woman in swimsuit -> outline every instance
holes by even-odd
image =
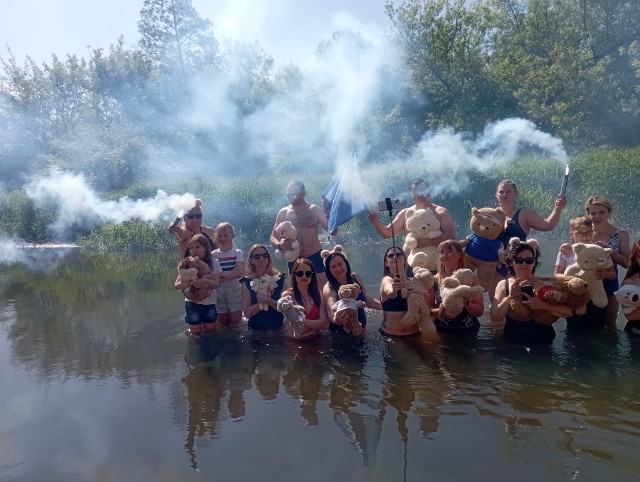
[[[622,286],[630,285],[633,286],[640,286],[640,240],[637,240],[634,244],[629,257],[628,267]],[[625,331],[635,336],[640,336],[640,308],[638,308],[633,311],[625,315],[628,321],[625,327]]]
[[[536,240],[522,241],[515,237],[510,240],[505,257],[506,262],[513,276],[503,280],[497,286],[491,309],[491,318],[495,322],[505,319],[503,334],[505,339],[519,343],[536,344],[550,343],[554,339],[556,334],[552,325],[534,322],[530,319],[522,319],[511,309],[510,300],[519,298],[532,309],[539,309],[548,311],[558,318],[572,315],[572,310],[565,306],[548,303],[535,296],[531,296],[522,290],[524,286],[532,286],[537,278],[535,271],[539,263],[540,251]]]
[[[386,336],[399,337],[414,335],[420,333],[420,326],[416,324],[406,326],[401,324],[401,320],[408,310],[407,297],[402,294],[403,289],[407,294],[412,291],[421,289],[426,298],[426,293],[423,288],[416,286],[412,281],[408,280],[403,276],[406,272],[407,266],[405,255],[403,251],[400,247],[390,247],[385,251],[383,277],[381,281],[380,294],[380,300],[385,316],[380,329],[380,333]]]
[[[506,249],[511,238],[516,237],[524,241],[527,237],[531,229],[545,232],[553,230],[560,220],[561,214],[567,202],[566,197],[559,195],[556,199],[554,208],[547,218],[543,218],[537,213],[526,208],[521,208],[517,207],[517,201],[519,194],[515,183],[509,180],[503,180],[497,185],[496,197],[499,203],[500,207],[506,214],[506,219],[505,228],[501,238]],[[509,273],[508,267],[504,264],[497,268],[489,294],[489,298],[493,299],[496,286],[499,282],[507,277]]]
[[[289,295],[294,299],[295,303],[304,307],[305,313],[302,330],[297,339],[307,339],[316,336],[320,330],[325,330],[329,328],[329,324],[326,309],[318,287],[317,279],[315,275],[312,261],[306,258],[298,258],[293,262],[291,273],[292,277],[291,281],[292,287],[282,292],[282,296]],[[293,333],[289,325],[285,325],[284,335],[293,339]]]
[[[592,196],[585,202],[585,211],[587,216],[591,219],[593,232],[591,242],[598,245],[612,249],[611,259],[613,260],[616,275],[615,279],[604,279],[603,282],[608,299],[608,304],[606,308],[605,319],[607,324],[615,325],[619,304],[613,293],[619,289],[617,265],[627,268],[629,260],[630,246],[629,235],[627,231],[610,223],[609,220],[612,212],[613,206],[610,200],[602,196]]]
[[[334,314],[331,309],[338,299],[337,293],[340,287],[345,284],[357,283],[360,287],[360,293],[357,299],[365,302],[367,307],[378,310],[382,309],[380,301],[368,295],[362,278],[357,274],[352,271],[348,260],[342,251],[336,246],[333,251],[329,252],[325,251],[323,253],[327,281],[324,286],[322,292],[329,320],[329,327],[332,332],[346,333],[341,324],[335,322],[335,317],[346,315],[346,311],[341,314]],[[367,317],[364,309],[358,307],[358,320],[364,329],[367,323]]]
[[[441,332],[450,332],[457,333],[478,331],[480,324],[477,317],[482,316],[484,309],[483,295],[479,294],[468,301],[461,313],[452,318],[447,317],[440,309],[441,301],[440,288],[443,279],[451,275],[458,269],[463,268],[463,249],[459,242],[451,240],[440,242],[438,249],[437,273],[433,288],[427,291],[427,301],[434,317],[434,323],[437,330]],[[474,274],[474,286],[479,285],[479,281]]]

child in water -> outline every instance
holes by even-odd
[[[569,233],[574,243],[590,243],[592,235],[592,221],[586,216],[575,216],[569,220],[570,229]],[[573,251],[572,244],[564,243],[560,247],[557,257],[554,274],[563,274],[568,265],[575,263],[575,255]]]
[[[188,261],[195,265],[200,261],[204,262],[209,269],[207,275],[185,281],[179,274],[174,285],[175,289],[182,291],[185,296],[185,321],[189,326],[189,334],[196,335],[204,331],[212,331],[216,329],[217,312],[216,307],[217,294],[216,289],[219,285],[219,274],[222,270],[217,260],[213,258],[210,248],[209,240],[202,234],[195,234],[188,243],[189,257]],[[194,288],[196,292],[207,288],[211,290],[205,298],[200,300],[198,296],[192,298],[190,288]],[[183,262],[178,266],[182,267]]]
[[[229,222],[223,222],[216,227],[215,236],[215,241],[218,248],[213,251],[212,255],[220,264],[222,271],[219,277],[220,282],[217,292],[217,301],[218,319],[222,324],[241,322],[242,314],[241,287],[239,280],[242,276],[244,268],[243,252],[234,246],[234,228]]]

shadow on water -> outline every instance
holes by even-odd
[[[294,479],[304,472],[306,480],[422,480],[427,472],[435,480],[471,480],[479,473],[501,480],[511,476],[526,480],[604,479],[635,480],[640,474],[636,447],[640,429],[640,339],[628,337],[620,328],[593,333],[565,333],[566,323],[556,323],[557,339],[549,346],[526,347],[503,342],[500,329],[484,318],[477,336],[444,335],[431,331],[408,339],[384,338],[377,332],[382,316],[370,310],[367,336],[360,339],[328,333],[306,342],[284,341],[278,332],[249,332],[243,323],[195,340],[184,335],[182,297],[172,289],[176,261],[171,254],[148,254],[138,257],[104,255],[75,251],[50,270],[37,276],[20,266],[3,268],[0,284],[0,375],[3,380],[0,407],[6,415],[1,423],[0,478],[9,480],[82,479],[186,480],[203,477],[223,480]],[[377,248],[351,248],[350,259],[374,296],[380,274]]]

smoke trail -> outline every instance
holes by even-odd
[[[195,204],[195,196],[188,193],[180,195],[170,195],[160,189],[153,198],[135,200],[128,197],[123,197],[114,201],[107,201],[100,199],[97,195],[88,185],[83,175],[63,171],[57,168],[52,168],[47,177],[41,176],[34,177],[25,187],[25,192],[33,200],[36,207],[42,207],[56,205],[58,209],[56,220],[47,228],[60,239],[65,239],[65,234],[71,226],[78,225],[89,228],[107,222],[118,224],[128,220],[136,219],[149,222],[157,221],[169,211],[176,213],[184,209],[191,209]]]

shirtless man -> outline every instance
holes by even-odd
[[[323,260],[320,254],[321,248],[318,238],[318,225],[322,226],[327,231],[328,223],[323,209],[319,206],[309,203],[305,199],[305,185],[299,181],[290,181],[286,187],[287,196],[291,204],[283,208],[278,212],[270,238],[270,243],[274,248],[291,249],[292,240],[286,240],[280,244],[280,239],[275,236],[275,229],[282,221],[290,221],[297,229],[300,248],[300,257],[306,257],[312,261],[319,286],[323,287],[326,282],[326,278]],[[288,263],[289,270],[293,263]]]
[[[440,228],[442,235],[433,239],[429,239],[419,238],[417,248],[423,248],[433,246],[437,247],[442,241],[455,239],[455,228],[450,213],[446,208],[432,203],[429,198],[428,187],[425,181],[421,179],[417,179],[412,182],[411,186],[412,198],[415,204],[411,208],[416,209],[431,209],[440,222]],[[374,211],[369,211],[368,218],[373,225],[378,233],[384,238],[390,238],[392,234],[391,229],[393,225],[393,234],[398,234],[402,232],[407,234],[406,225],[406,213],[409,208],[406,208],[399,211],[391,223],[385,226],[380,220],[378,214]]]

